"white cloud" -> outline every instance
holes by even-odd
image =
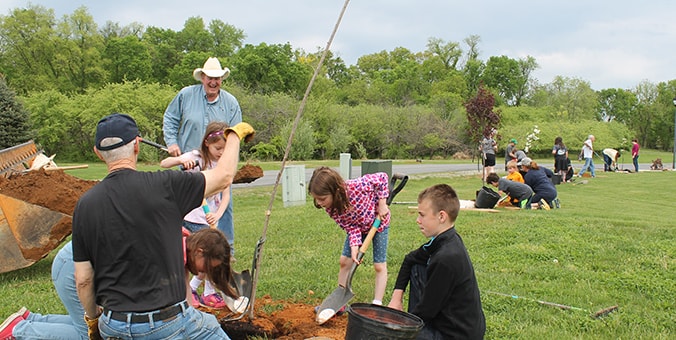
[[[428,38],[435,37],[448,42],[457,42],[464,48],[463,39],[471,35],[480,35],[481,59],[496,55],[506,55],[513,59],[532,55],[541,67],[534,74],[543,82],[549,82],[557,75],[579,78],[590,82],[593,89],[634,87],[645,78],[654,83],[676,79],[676,67],[672,61],[676,53],[676,22],[671,19],[676,10],[676,2],[669,0],[653,0],[647,3],[627,0],[572,0],[564,2],[553,2],[537,0],[486,0],[473,2],[422,0],[415,2],[399,0],[363,0],[350,2],[331,48],[349,64],[354,64],[360,56],[403,47],[415,52],[424,51]],[[146,1],[130,0],[105,1],[87,0],[30,0],[31,3],[55,9],[58,18],[85,5],[99,25],[111,20],[123,26],[135,21],[144,25],[180,30],[189,17],[201,16],[206,24],[213,19],[219,19],[244,31],[247,36],[245,43],[256,44],[263,42],[273,44],[289,42],[293,47],[312,52],[325,47],[344,4],[344,0],[297,0],[277,1],[261,0],[197,3],[180,0]],[[5,14],[12,8],[28,6],[29,0],[4,0],[0,5],[0,13]]]

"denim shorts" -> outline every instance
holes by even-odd
[[[380,232],[376,232],[372,242],[371,246],[373,250],[373,263],[386,263],[389,227]],[[351,249],[349,245],[349,236],[347,236],[345,241],[343,250],[342,255],[346,257],[351,257]],[[362,234],[362,243],[365,238],[367,234]]]
[[[183,227],[184,227],[190,231],[192,233],[202,229],[207,228],[210,226],[206,224],[200,224],[191,222],[184,220],[183,223]]]

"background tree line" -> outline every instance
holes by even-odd
[[[522,148],[528,143],[530,153],[548,153],[556,136],[562,136],[570,149],[578,149],[589,132],[597,135],[599,147],[627,148],[632,138],[638,138],[643,147],[669,150],[673,142],[673,96],[676,92],[676,81],[654,84],[645,80],[631,89],[606,89],[596,92],[583,79],[558,77],[552,83],[540,84],[531,74],[539,66],[533,57],[514,59],[507,56],[492,56],[481,60],[480,36],[469,36],[460,43],[429,37],[425,51],[416,52],[400,47],[360,57],[355,65],[346,65],[342,59],[330,53],[322,68],[294,140],[292,159],[336,159],[341,152],[350,152],[356,158],[413,158],[450,157],[459,152],[470,154],[476,151],[477,130],[484,130],[470,121],[466,104],[489,94],[493,107],[487,110],[502,137],[501,148],[511,138],[517,138]],[[301,98],[323,51],[308,52],[285,44],[244,44],[245,32],[220,20],[213,20],[207,24],[199,17],[188,18],[180,31],[133,23],[124,27],[110,21],[99,27],[85,6],[57,19],[52,9],[31,5],[0,16],[0,103],[18,98],[18,106],[0,106],[0,148],[33,138],[50,153],[58,153],[61,160],[90,160],[95,122],[104,115],[116,111],[132,114],[138,121],[144,138],[162,143],[162,115],[168,103],[181,87],[193,84],[192,71],[212,55],[232,70],[223,87],[238,98],[245,120],[257,128],[255,142],[246,146],[245,156],[265,160],[280,160]],[[162,156],[155,150],[145,150],[142,158],[154,160]]]

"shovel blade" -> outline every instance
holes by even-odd
[[[339,310],[343,307],[354,297],[354,293],[349,289],[342,286],[338,286],[322,303],[317,311],[316,318],[316,322],[320,325],[324,323],[333,317],[336,313]]]

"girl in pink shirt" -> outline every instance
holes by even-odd
[[[368,174],[358,178],[344,181],[338,172],[328,167],[320,167],[315,169],[308,185],[308,189],[313,198],[315,206],[325,210],[347,234],[340,260],[340,268],[338,280],[340,285],[345,286],[348,274],[353,262],[359,263],[357,258],[360,246],[377,217],[381,218],[381,223],[373,239],[373,258],[375,273],[375,288],[373,304],[381,305],[387,282],[387,268],[386,259],[390,213],[386,200],[389,195],[388,178],[387,173]]]

